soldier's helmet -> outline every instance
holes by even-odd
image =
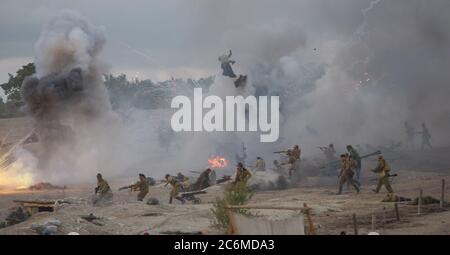
[[[378,158],[379,159],[383,159],[384,158],[383,155],[379,155]]]
[[[213,171],[209,168],[208,167],[205,171],[208,173]]]
[[[299,145],[295,145],[294,148],[295,149],[299,149]]]
[[[243,166],[243,165],[240,161],[237,165],[237,167],[238,167],[242,168]]]
[[[99,172],[96,176],[96,177],[101,178],[102,176]]]
[[[146,178],[146,177],[142,172],[141,174],[140,172],[139,177]]]
[[[353,148],[352,145],[347,145],[346,149],[347,148],[349,150]]]
[[[166,174],[165,177],[165,179],[168,179],[170,176],[170,174]]]

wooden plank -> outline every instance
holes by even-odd
[[[18,203],[28,203],[44,205],[48,205],[53,204],[51,205],[55,204],[55,201],[41,201],[25,200],[13,200],[13,202]]]
[[[354,231],[354,235],[358,235],[358,230],[357,221],[356,214],[353,214],[353,223]]]
[[[227,207],[230,209],[259,209],[266,210],[264,209],[271,210],[288,210],[305,212],[308,210],[310,210],[310,208],[298,207],[289,207],[279,206],[281,207],[271,206],[253,205],[240,205],[238,206],[236,205],[232,205]]]
[[[395,209],[396,217],[397,221],[400,221],[400,216],[399,212],[398,203],[395,203],[394,207],[395,205]]]
[[[421,215],[421,210],[422,200],[423,190],[421,189],[419,190],[418,201],[417,214],[420,215]]]
[[[443,208],[444,207],[445,199],[445,179],[442,179],[441,188],[440,206],[440,208]]]

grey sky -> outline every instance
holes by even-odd
[[[354,30],[362,19],[361,9],[368,5],[369,0],[344,0],[338,1],[328,0],[268,1],[270,0],[245,1],[171,0],[133,1],[101,0],[92,1],[84,0],[79,1],[59,0],[31,0],[25,1],[1,0],[0,8],[0,82],[6,81],[8,72],[14,72],[21,65],[33,58],[33,45],[38,37],[43,25],[59,10],[66,9],[76,10],[96,24],[106,27],[107,44],[103,54],[106,61],[110,66],[113,73],[123,72],[133,76],[139,72],[140,78],[165,79],[171,74],[181,77],[207,75],[216,71],[218,55],[232,46],[237,56],[244,55],[243,51],[252,45],[245,45],[240,49],[239,41],[253,41],[245,38],[245,29],[280,22],[289,22],[294,24],[312,40],[333,36],[339,37],[346,36]],[[235,38],[237,34],[244,38]]]

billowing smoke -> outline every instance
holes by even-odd
[[[117,109],[127,113],[127,121],[121,121],[110,109],[107,95],[100,76],[105,70],[97,58],[105,41],[102,29],[94,26],[76,14],[65,12],[52,20],[44,30],[36,46],[37,77],[27,79],[23,86],[28,111],[36,120],[37,132],[48,152],[38,156],[44,164],[43,171],[60,174],[55,179],[76,175],[85,179],[100,170],[116,175],[123,173],[134,174],[140,171],[159,176],[167,172],[173,173],[206,167],[208,156],[226,154],[232,162],[235,153],[239,153],[242,143],[246,144],[248,154],[247,163],[252,164],[258,155],[264,158],[269,168],[278,155],[271,153],[299,143],[305,156],[321,152],[315,147],[334,143],[339,152],[348,144],[370,144],[379,145],[404,139],[403,121],[408,121],[418,127],[421,122],[427,122],[436,145],[448,145],[448,129],[450,125],[450,106],[448,102],[450,74],[447,69],[450,64],[450,15],[450,3],[445,0],[407,0],[389,1],[385,0],[301,1],[230,1],[214,3],[199,0],[197,5],[187,4],[186,8],[199,10],[191,37],[202,38],[202,45],[208,45],[205,50],[199,50],[197,58],[217,60],[219,55],[231,48],[236,62],[235,73],[249,75],[249,90],[235,91],[233,85],[220,76],[219,63],[215,83],[205,94],[216,94],[220,96],[241,94],[279,95],[281,107],[280,140],[272,144],[261,144],[257,133],[172,133],[170,126],[172,109],[155,110]],[[61,136],[72,141],[59,142]],[[196,48],[187,42],[187,49]]]
[[[39,174],[44,178],[55,181],[68,180],[75,176],[81,177],[85,174],[91,174],[101,170],[100,163],[108,162],[105,157],[114,157],[114,147],[104,150],[114,143],[108,142],[111,137],[118,137],[118,122],[111,110],[108,94],[102,80],[102,75],[105,71],[104,66],[98,59],[99,54],[105,42],[103,29],[90,24],[85,18],[74,12],[68,11],[63,11],[52,19],[44,28],[39,39],[35,45],[35,61],[37,71],[36,75],[26,78],[22,85],[22,96],[25,102],[25,111],[32,116],[35,121],[35,127],[34,131],[39,140],[39,148],[34,150],[36,156],[39,160]]]

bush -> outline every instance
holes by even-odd
[[[225,192],[223,198],[216,198],[216,200],[213,204],[213,208],[211,210],[214,216],[213,225],[218,228],[224,230],[228,228],[229,223],[229,219],[227,213],[227,208],[226,210],[227,205],[243,205],[247,203],[251,198],[253,194],[244,183],[240,184],[230,184],[225,187]],[[236,212],[243,214],[250,215],[249,211],[244,209],[236,210]]]

